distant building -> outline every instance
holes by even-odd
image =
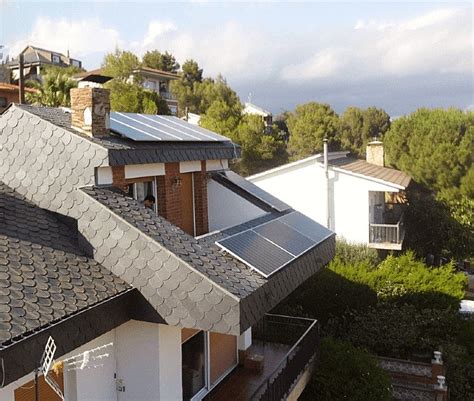
[[[144,88],[158,93],[166,102],[173,115],[178,115],[178,100],[171,94],[170,85],[171,81],[179,79],[179,74],[160,70],[146,67],[142,67],[133,71],[133,73],[141,76],[143,80],[142,84]]]
[[[243,114],[257,115],[261,116],[265,125],[266,129],[267,132],[271,133],[273,121],[273,118],[272,113],[249,102],[248,102],[244,104]]]
[[[186,121],[190,123],[191,124],[195,125],[199,125],[201,117],[199,114],[192,113],[188,112],[186,117]]]
[[[58,52],[44,49],[33,46],[28,46],[19,54],[23,54],[24,58],[24,74],[25,80],[34,80],[41,81],[44,67],[49,66],[68,67],[73,66],[78,68],[82,68],[82,62]],[[19,79],[19,56],[7,64],[12,74],[12,79],[13,83],[17,83]]]

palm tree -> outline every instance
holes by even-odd
[[[41,83],[34,81],[29,81],[27,85],[37,90],[35,92],[26,94],[27,101],[32,104],[53,107],[63,106],[68,107],[70,106],[70,89],[71,89],[77,86],[77,82],[71,78],[71,74],[66,71],[61,71],[57,69],[46,70]]]

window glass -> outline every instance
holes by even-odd
[[[144,182],[140,182],[133,184],[128,187],[129,188],[128,195],[131,196],[139,202],[139,203],[144,204],[145,198],[150,195],[154,198],[155,202],[152,208],[156,213],[158,213],[156,185],[155,180],[151,180]]]

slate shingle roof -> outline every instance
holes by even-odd
[[[406,188],[409,184],[412,178],[403,172],[398,170],[369,163],[367,161],[348,157],[344,157],[338,159],[330,160],[329,164],[332,166],[337,167],[350,172],[378,179],[398,185]]]
[[[9,345],[26,337],[30,334],[93,306],[130,290],[130,286],[102,266],[79,251],[75,232],[51,213],[39,208],[26,200],[10,188],[0,182],[0,350]]]
[[[165,142],[137,142],[113,135],[100,138],[91,138],[71,128],[71,114],[60,108],[43,107],[27,105],[18,105],[16,106],[43,119],[55,125],[71,132],[108,150],[109,152],[109,162],[110,166],[121,165],[166,162],[171,162],[201,160],[231,159],[240,157],[240,147],[229,141],[221,142],[193,142],[189,143]]]
[[[260,320],[264,315],[331,260],[334,256],[335,236],[330,237],[270,277],[265,278],[228,254],[222,253],[214,241],[220,236],[230,235],[274,218],[280,214],[274,212],[219,233],[195,239],[112,186],[80,188],[84,198],[78,207],[88,210],[80,221],[80,231],[93,247],[97,248],[96,258],[99,262],[139,290],[168,324],[180,327],[192,327],[204,330],[237,335]]]
[[[240,298],[244,298],[265,283],[267,280],[244,264],[232,257],[221,253],[218,247],[205,238],[201,239],[196,239],[148,209],[144,208],[139,202],[127,196],[121,191],[113,187],[82,188],[85,193],[101,203],[114,213],[153,239],[221,287]]]

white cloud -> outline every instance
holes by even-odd
[[[254,79],[268,73],[272,69],[273,52],[268,51],[268,38],[258,31],[253,31],[234,21],[229,21],[219,26],[200,31],[198,35],[194,32],[179,27],[168,21],[152,21],[149,26],[143,40],[131,43],[130,48],[140,54],[149,49],[167,50],[172,53],[181,63],[190,58],[195,59],[204,69],[207,75],[215,76],[220,73],[229,78],[235,80]]]
[[[296,80],[308,80],[328,77],[332,75],[336,75],[345,64],[345,57],[342,51],[335,49],[328,48],[320,51],[303,63],[290,65],[283,67],[281,74],[282,78],[289,81]]]
[[[119,32],[113,28],[105,27],[100,20],[96,18],[88,19],[70,20],[66,19],[54,19],[46,17],[38,17],[30,32],[27,36],[16,41],[9,46],[9,54],[14,57],[28,45],[34,45],[40,47],[65,53],[68,49],[72,57],[79,58],[97,52],[107,52],[124,43],[120,39]]]
[[[148,30],[144,38],[142,43],[142,47],[147,48],[155,43],[161,37],[165,34],[176,31],[177,29],[176,25],[170,21],[153,21],[149,23]]]
[[[331,77],[343,81],[389,76],[411,76],[434,73],[471,73],[473,68],[473,47],[472,14],[468,8],[440,8],[419,16],[399,21],[373,20],[358,20],[352,31],[348,32],[344,39],[336,39],[332,43],[313,50],[311,56],[301,59],[299,63],[283,67],[280,76],[286,80],[299,80],[303,82],[314,79]]]

